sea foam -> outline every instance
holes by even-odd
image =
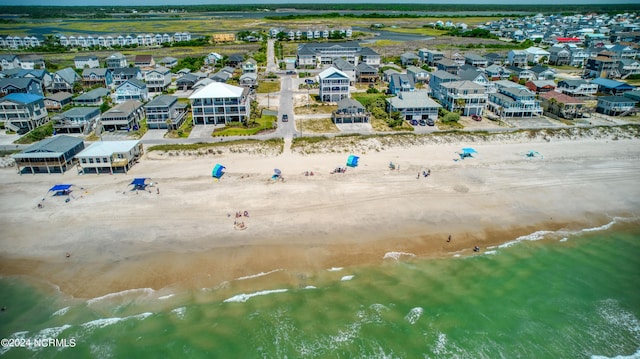
[[[257,296],[267,295],[269,294],[286,292],[289,290],[287,289],[276,289],[274,290],[268,290],[256,292],[248,294],[240,294],[224,300],[224,302],[245,302],[251,298]]]
[[[111,293],[98,297],[87,300],[86,303],[89,305],[95,304],[101,301],[106,300],[111,300],[117,298],[121,298],[139,293],[144,294],[148,296],[152,294],[155,291],[151,288],[138,288],[134,289],[131,289],[113,293]]]
[[[341,279],[341,281],[348,281],[353,279],[354,277],[354,275],[345,275],[347,276],[343,276]]]
[[[326,270],[331,271],[340,271],[344,268],[342,267],[333,267],[329,269]]]
[[[143,320],[147,318],[154,313],[148,312],[126,317],[118,317],[104,318],[95,320],[81,324],[83,328],[91,330],[99,328],[103,328],[117,323],[125,320],[134,319]]]
[[[70,308],[71,307],[64,307],[66,308],[62,308],[52,314],[51,316],[61,316],[67,313]]]
[[[243,280],[255,278],[268,275],[274,273],[284,270],[282,269],[277,269],[267,272],[261,272],[257,274],[245,276],[237,278],[235,279],[238,280]]]
[[[407,315],[405,316],[405,320],[407,320],[411,325],[415,324],[422,315],[424,311],[422,307],[416,307],[411,309]]]
[[[400,257],[403,256],[415,257],[416,255],[412,253],[402,252],[397,252],[393,251],[395,252],[387,252],[383,257],[383,259],[392,259],[399,260]]]

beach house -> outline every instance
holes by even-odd
[[[82,73],[82,81],[84,85],[88,87],[92,87],[98,85],[103,86],[108,88],[113,85],[113,78],[112,71],[107,68],[85,68]]]
[[[445,57],[444,53],[439,51],[426,49],[427,48],[423,48],[418,50],[418,55],[423,63],[425,63],[429,66],[435,66],[436,62],[441,60]]]
[[[76,107],[62,113],[55,115],[51,119],[55,133],[75,133],[88,134],[94,127],[100,117],[100,109],[97,107]]]
[[[360,102],[350,98],[345,98],[337,102],[338,108],[332,112],[331,120],[335,123],[369,123],[371,115]]]
[[[15,161],[17,168],[19,174],[29,173],[33,174],[40,173],[63,173],[73,166],[75,156],[84,149],[84,141],[80,138],[64,135],[49,137],[31,145],[19,153],[15,154],[11,156]]]
[[[624,116],[628,114],[637,110],[635,106],[638,102],[634,100],[625,96],[603,96],[598,98],[596,108],[596,112],[602,113],[606,115],[615,116]]]
[[[18,93],[12,93],[0,99],[0,120],[6,129],[22,134],[32,130],[48,121],[48,113],[44,103],[44,97],[38,95]]]
[[[148,71],[144,74],[144,78],[149,92],[161,92],[167,90],[172,80],[172,76],[170,71],[167,67],[158,66]]]
[[[487,103],[487,95],[485,87],[474,82],[465,80],[442,83],[441,86],[443,90],[441,101],[442,106],[451,111],[460,111],[462,115],[468,116],[475,115],[482,115]]]
[[[142,144],[137,140],[126,140],[122,141],[98,141],[93,143],[76,155],[76,158],[83,173],[107,173],[111,174],[118,173],[127,173],[128,171],[144,153]]]
[[[376,83],[379,79],[379,75],[377,69],[365,63],[359,63],[356,67],[356,82],[361,83],[368,83],[372,84]]]
[[[412,77],[406,74],[393,74],[390,78],[388,88],[388,93],[391,94],[396,95],[400,92],[404,92],[415,91],[415,84]]]
[[[122,68],[117,68],[113,69],[113,80],[115,87],[120,85],[128,80],[133,79],[142,81],[143,77],[142,73],[139,68],[133,67],[126,67]]]
[[[531,117],[541,115],[543,111],[538,100],[536,100],[536,94],[525,88],[511,87],[499,87],[497,93],[489,94],[488,106],[491,111],[502,117]]]
[[[194,125],[214,124],[225,124],[229,122],[244,122],[248,121],[250,113],[250,107],[248,96],[249,90],[245,88],[217,82],[213,82],[192,94],[189,98],[191,103],[193,122]]]
[[[123,130],[135,130],[139,128],[140,122],[145,117],[144,106],[138,101],[134,100],[130,100],[119,104],[102,114],[100,122],[101,128],[108,131]]]
[[[37,95],[42,96],[44,95],[42,87],[42,83],[38,80],[33,78],[0,78],[0,96],[4,96],[13,93],[21,93]]]
[[[593,84],[586,80],[582,79],[578,79],[576,80],[563,80],[559,81],[557,87],[557,91],[574,97],[581,96],[589,97],[593,96],[597,93],[598,89],[598,84]]]
[[[106,58],[106,67],[110,69],[123,68],[129,67],[128,66],[128,62],[126,58],[123,54],[122,54],[118,52],[112,54]]]
[[[350,80],[348,75],[334,67],[330,67],[318,74],[319,82],[319,97],[322,102],[337,102],[345,98],[349,98],[350,90],[349,86]]]
[[[438,117],[438,109],[442,107],[429,97],[427,91],[415,91],[413,92],[400,92],[397,96],[386,99],[387,105],[387,109],[389,113],[396,112],[400,112],[403,119],[408,120],[425,120],[429,119],[436,121]]]
[[[145,82],[133,79],[130,79],[116,87],[114,95],[114,101],[117,103],[122,103],[131,100],[137,100],[141,102],[145,102],[149,99],[149,95],[147,86]]]
[[[74,57],[74,64],[76,69],[94,68],[98,68],[100,66],[99,61],[97,56],[93,55],[80,55],[82,56],[78,56]]]
[[[64,91],[68,92],[73,93],[75,84],[80,82],[83,79],[72,68],[68,67],[58,71],[53,74],[52,82],[50,86],[47,90],[51,92],[57,92]]]
[[[96,88],[90,91],[78,96],[73,99],[73,103],[78,106],[98,106],[102,105],[105,97],[110,95],[110,91],[108,89],[99,87],[101,88]]]
[[[144,105],[147,121],[148,128],[153,129],[176,129],[180,127],[186,117],[187,105],[178,101],[178,96],[160,95]]]
[[[541,104],[541,106],[545,112],[550,113],[556,116],[568,119],[583,117],[585,110],[585,103],[580,99],[555,91],[540,93],[539,97]]]
[[[44,98],[44,102],[45,106],[48,111],[55,111],[59,110],[65,106],[72,103],[73,94],[64,91],[55,93],[49,95]]]
[[[415,66],[407,66],[407,75],[413,79],[414,83],[428,83],[429,79],[429,72],[419,67]]]

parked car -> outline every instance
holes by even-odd
[[[410,120],[410,124],[413,126],[417,126],[418,125],[418,121],[416,120]]]
[[[434,120],[432,119],[427,119],[426,122],[428,126],[434,126],[435,124]]]
[[[287,114],[283,114],[282,117],[282,122],[287,122],[288,120],[288,116]]]
[[[419,125],[422,126],[426,126],[427,124],[425,120],[421,119],[420,121],[419,119]]]
[[[481,121],[482,119],[482,117],[476,114],[474,114],[470,117],[475,121]]]

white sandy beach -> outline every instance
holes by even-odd
[[[212,286],[233,278],[284,268],[306,271],[381,262],[386,252],[404,252],[426,257],[471,253],[474,245],[484,248],[542,229],[579,228],[608,223],[614,216],[636,217],[640,209],[640,147],[637,139],[582,139],[569,140],[457,143],[395,147],[360,154],[360,165],[342,174],[329,174],[336,166],[344,166],[349,152],[302,155],[287,150],[279,156],[229,154],[188,157],[149,153],[125,175],[78,175],[74,169],[62,175],[18,175],[14,168],[0,169],[0,223],[3,233],[0,243],[0,275],[31,275],[59,286],[63,292],[78,297],[91,297],[133,288],[162,288],[168,286]],[[75,185],[71,201],[46,195],[48,188],[61,182]],[[148,177],[154,185],[149,192],[131,192],[128,185],[134,177]],[[460,148],[469,146],[479,151],[475,158],[454,161]],[[217,162],[228,167],[220,182],[211,178],[211,169]],[[274,167],[283,171],[284,183],[270,180]],[[525,158],[530,149],[541,152],[543,158]],[[235,212],[247,210],[249,217],[235,219]],[[431,176],[417,178],[417,173],[430,168]],[[245,223],[245,231],[234,228],[235,220]],[[389,170],[389,161],[399,165],[400,170]],[[315,176],[305,176],[304,171],[313,171]]]

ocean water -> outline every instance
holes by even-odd
[[[213,288],[201,288],[185,291],[135,289],[88,300],[68,298],[48,286],[13,277],[0,279],[0,304],[8,308],[0,313],[0,337],[32,345],[28,348],[0,348],[0,356],[8,358],[135,358],[139,357],[192,358],[640,358],[640,227],[638,222],[618,219],[606,226],[571,232],[539,232],[493,248],[485,248],[479,253],[436,259],[419,258],[408,253],[389,253],[375,266],[332,268],[313,273],[289,273],[280,269],[235,279]],[[51,338],[59,341],[46,347],[35,340]],[[298,280],[294,287],[284,284],[292,276]]]

